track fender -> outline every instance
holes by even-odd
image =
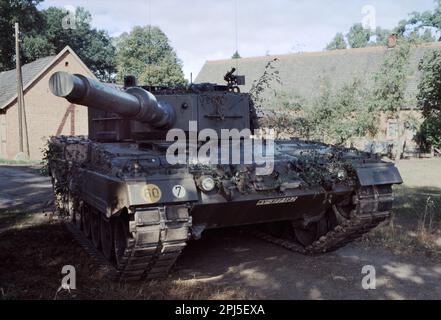
[[[355,169],[361,186],[380,185],[400,184],[404,183],[398,170],[393,163],[388,163],[384,162],[382,163],[365,164],[354,168]]]

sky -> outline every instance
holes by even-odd
[[[337,32],[347,32],[354,23],[370,21],[383,28],[392,28],[401,20],[407,18],[409,13],[416,11],[434,10],[434,0],[259,0],[122,0],[46,0],[39,6],[45,8],[52,6],[82,6],[92,13],[92,25],[97,28],[106,30],[111,36],[117,36],[124,32],[129,32],[134,26],[151,24],[159,27],[166,33],[183,64],[185,76],[189,80],[191,72],[194,79],[201,69],[206,60],[229,59],[237,49],[242,57],[260,56],[268,54],[282,54],[298,52],[319,51],[323,50]]]

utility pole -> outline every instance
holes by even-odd
[[[29,158],[30,154],[29,149],[29,143],[27,131],[27,125],[25,109],[25,105],[23,87],[23,83],[21,66],[20,55],[19,32],[19,24],[15,22],[15,34],[16,56],[16,67],[17,89],[17,103],[18,107],[19,127],[19,150],[22,154],[24,151],[24,145],[23,132],[25,132],[26,138],[26,154]]]

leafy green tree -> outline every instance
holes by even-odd
[[[399,39],[397,48],[387,52],[378,72],[375,74],[374,97],[374,102],[376,109],[388,113],[392,118],[396,119],[398,126],[398,134],[396,142],[396,161],[399,161],[403,152],[405,137],[406,119],[404,119],[401,112],[410,102],[406,96],[406,90],[410,74],[409,61],[412,43],[405,39]]]
[[[441,39],[437,39],[433,36],[432,31],[441,31],[441,0],[435,0],[436,7],[435,7],[434,11],[414,12],[410,14],[410,18],[406,20],[405,19],[400,21],[394,31],[398,36],[414,41],[418,43],[430,42]]]
[[[347,42],[349,42],[351,48],[358,48],[372,46],[380,46],[387,45],[389,35],[391,34],[391,31],[380,27],[376,28],[375,32],[365,29],[364,30],[360,23],[355,25],[351,27],[351,31],[347,35],[347,40],[342,33],[337,33],[332,41],[327,45],[326,50],[347,49]],[[371,37],[375,35],[375,38]]]
[[[371,92],[364,86],[362,81],[355,79],[346,84],[338,90],[332,89],[329,82],[325,82],[322,87],[322,91],[318,97],[313,103],[312,108],[306,111],[305,115],[306,121],[310,126],[309,131],[313,138],[329,143],[341,144],[345,144],[353,137],[361,137],[369,134],[374,135],[377,131],[377,114],[373,108],[371,96]]]
[[[392,32],[390,30],[384,29],[380,27],[377,27],[374,33],[376,39],[375,40],[372,44],[373,45],[379,46],[383,46],[387,45],[389,36],[390,36]]]
[[[117,49],[117,60],[118,80],[122,80],[125,75],[133,75],[137,77],[140,83],[158,86],[174,86],[186,84],[182,67],[182,63],[178,58],[176,53],[170,44],[170,42],[166,35],[157,27],[146,26],[142,27],[138,26],[133,29],[130,33],[125,33],[120,36],[116,43]]]
[[[41,29],[43,18],[41,14],[36,7],[42,0],[0,0],[0,71],[8,70],[15,67],[15,43],[13,26],[17,21],[20,25],[20,31],[24,34],[36,35]]]
[[[237,51],[233,54],[232,59],[238,59],[242,58],[239,53],[238,51]]]
[[[351,48],[362,48],[367,46],[369,42],[371,36],[371,32],[369,29],[365,29],[362,25],[361,23],[358,23],[353,25],[350,29],[348,34],[347,35],[348,42]]]
[[[91,14],[83,8],[79,7],[76,9],[74,22],[72,21],[72,28],[63,28],[63,20],[69,14],[66,10],[61,8],[51,7],[41,12],[43,17],[42,28],[38,34],[26,36],[23,41],[23,50],[27,61],[32,61],[41,57],[56,54],[68,45],[76,52],[83,61],[95,74],[99,79],[109,81],[115,72],[115,49],[111,42],[111,39],[105,31],[95,29],[91,27]]]
[[[326,50],[331,50],[346,49],[347,47],[347,46],[343,33],[337,33],[331,42],[327,45]]]
[[[426,29],[422,35],[421,34],[420,39],[424,42],[431,42],[435,41],[435,37],[433,35],[431,30],[427,29]]]
[[[419,70],[423,73],[418,88],[418,93],[417,97],[419,106],[422,108],[423,115],[425,119],[421,128],[422,142],[428,145],[432,145],[441,149],[441,50],[434,50],[427,52],[419,65]]]
[[[401,40],[398,46],[395,50],[388,51],[381,65],[379,70],[374,77],[375,83],[374,94],[377,107],[379,110],[396,114],[408,103],[405,93],[406,93],[407,79],[409,75],[409,61],[411,45],[408,41]]]
[[[441,30],[441,0],[435,0],[436,7],[435,7],[434,11],[425,11],[420,13],[418,12],[413,12],[409,20],[401,22],[401,27],[400,31],[403,31],[407,27],[412,27],[416,29],[416,30],[424,28],[434,28],[439,31]]]

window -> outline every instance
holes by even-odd
[[[387,138],[389,139],[393,139],[398,137],[398,125],[396,121],[389,121],[387,127]]]

